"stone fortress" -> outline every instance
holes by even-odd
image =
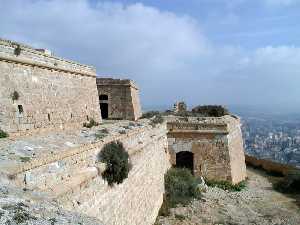
[[[43,217],[50,221],[54,216],[59,225],[68,218],[78,224],[77,218],[85,219],[86,224],[119,225],[153,225],[163,201],[164,187],[164,175],[171,165],[190,168],[194,175],[216,180],[226,180],[236,184],[246,178],[245,160],[239,118],[229,115],[221,117],[189,117],[167,116],[164,123],[153,126],[148,119],[141,119],[141,107],[139,99],[139,90],[134,81],[104,78],[97,78],[95,68],[53,56],[49,50],[35,49],[25,45],[5,40],[0,40],[0,129],[10,134],[9,138],[0,139],[0,193],[3,187],[13,200],[18,196],[17,204],[25,202],[35,215],[36,224],[42,224]],[[128,178],[121,184],[113,187],[108,186],[100,175],[106,167],[97,161],[97,155],[105,144],[117,140],[122,142],[129,154],[132,165]],[[99,126],[88,129],[81,126],[91,120],[98,122]],[[175,108],[180,112],[185,110],[186,106],[181,101]],[[11,211],[6,211],[0,221],[9,218]],[[7,200],[0,201],[0,204],[13,204]],[[51,209],[59,207],[59,213],[54,213]],[[39,207],[44,210],[34,210]],[[53,215],[48,218],[44,215]]]

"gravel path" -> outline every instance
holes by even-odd
[[[159,217],[156,224],[167,225],[300,225],[300,196],[287,196],[273,190],[270,180],[276,178],[268,176],[262,172],[251,168],[247,170],[249,178],[247,188],[241,192],[230,192],[224,191],[218,188],[209,188],[207,192],[201,200],[196,200],[186,207],[179,207],[172,209],[169,217]]]

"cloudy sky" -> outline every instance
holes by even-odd
[[[131,78],[140,86],[143,108],[172,105],[176,100],[185,100],[189,105],[204,104],[215,104],[257,106],[295,106],[300,108],[300,0],[139,0],[113,0],[107,1],[91,0],[0,0],[0,37],[23,42],[38,48],[49,48],[57,55],[95,66],[100,77]]]

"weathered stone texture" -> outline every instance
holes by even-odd
[[[108,104],[108,119],[121,119],[136,120],[141,117],[141,106],[139,96],[139,90],[137,86],[130,80],[125,80],[105,78],[97,78],[97,84],[98,92],[99,96],[104,95],[108,97],[108,100],[100,100],[100,103],[104,103]]]
[[[164,124],[154,128],[149,125],[141,127],[137,126],[125,134],[110,135],[101,140],[91,144],[86,144],[79,147],[71,148],[53,154],[49,154],[42,158],[33,160],[23,165],[19,165],[15,168],[9,168],[4,171],[13,179],[8,182],[14,184],[20,187],[45,193],[58,202],[64,209],[74,211],[91,217],[95,217],[101,221],[106,225],[153,225],[163,200],[164,186],[164,174],[170,166],[167,148],[166,128]],[[129,152],[132,168],[127,179],[121,184],[110,188],[100,175],[102,169],[98,170],[97,155],[105,144],[116,140],[121,141],[124,145],[125,149]]]
[[[16,43],[0,40],[0,108],[0,128],[10,133],[30,133],[36,130],[75,127],[82,126],[82,123],[93,117],[97,122],[101,121],[96,84],[95,70],[93,68],[51,56],[22,45],[21,46]],[[13,100],[12,95],[16,91],[19,95],[18,100]],[[16,56],[15,51],[16,47],[20,49],[20,54]]]
[[[244,154],[239,120],[230,116],[226,116],[219,118],[189,118],[189,121],[183,122],[175,121],[168,123],[168,146],[171,156],[171,161],[173,165],[176,165],[176,154],[180,152],[193,152],[193,171],[196,176],[202,176],[211,180],[226,180],[233,183],[237,183],[245,179],[246,175],[245,159]]]

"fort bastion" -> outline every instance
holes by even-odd
[[[66,224],[65,221],[70,221],[74,224],[125,225],[153,225],[163,201],[164,191],[164,175],[171,166],[186,167],[190,168],[194,175],[216,180],[226,180],[236,184],[246,177],[245,160],[239,119],[234,116],[212,117],[191,117],[185,118],[173,116],[165,117],[165,122],[155,125],[151,119],[140,119],[141,112],[137,86],[131,80],[122,80],[102,78],[96,79],[95,68],[55,57],[49,51],[39,50],[14,42],[0,40],[0,129],[9,133],[13,138],[0,138],[0,207],[7,209],[0,219],[0,223],[14,220],[14,213],[8,205],[17,206],[26,205],[23,210],[27,210],[28,220],[32,219],[32,224],[47,224],[55,218],[58,224]],[[121,184],[109,186],[101,175],[106,165],[98,161],[98,155],[104,145],[113,141],[121,141],[129,155],[132,166],[127,178]],[[91,128],[82,127],[83,123],[93,119],[100,124]],[[113,121],[102,120],[101,115],[106,119],[118,119]]]
[[[0,40],[0,103],[0,115],[1,129],[11,133],[31,133],[38,130],[45,129],[79,127],[84,122],[89,121],[92,117],[97,123],[101,121],[96,83],[96,73],[95,68],[53,56],[47,51],[41,51],[25,45],[14,42],[4,40]]]

